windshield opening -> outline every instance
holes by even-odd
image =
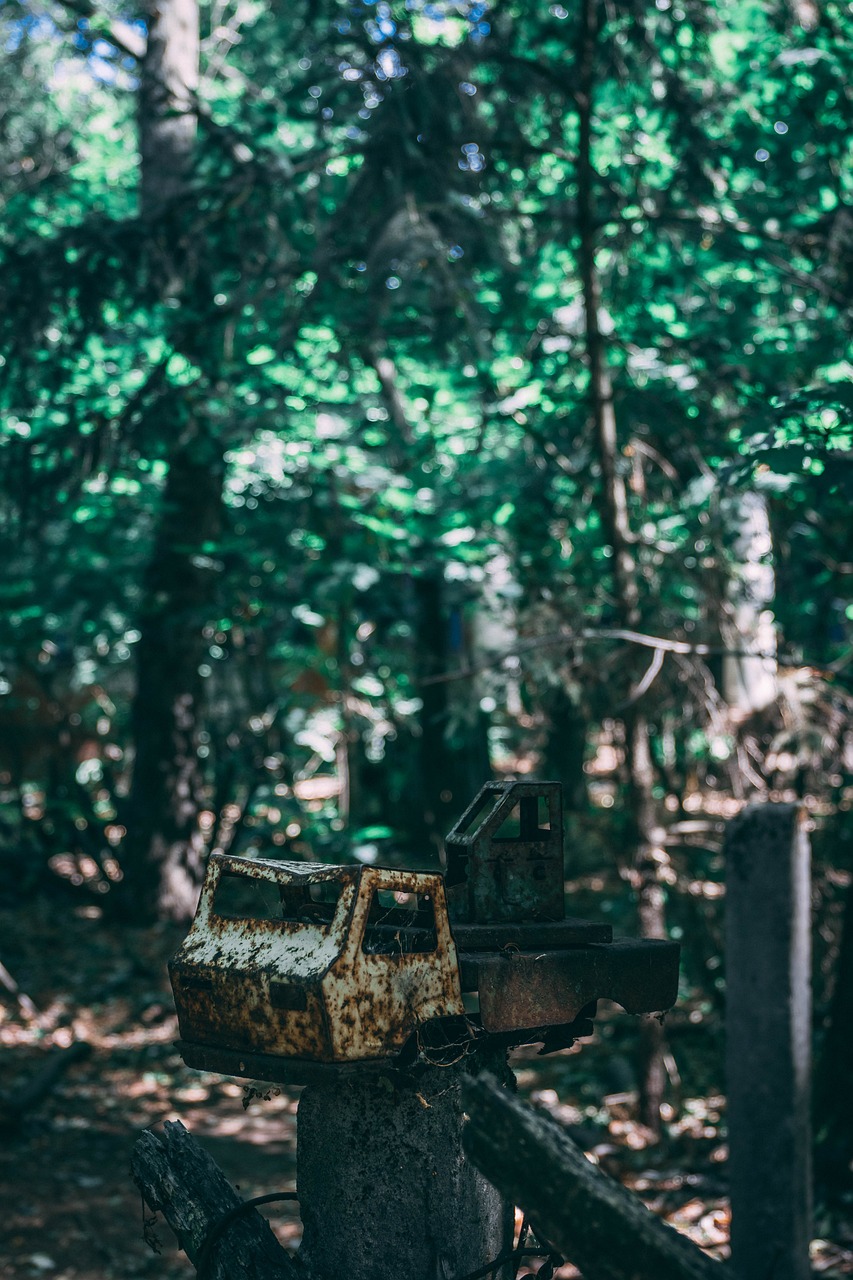
[[[313,883],[283,883],[224,871],[217,886],[214,902],[214,912],[219,918],[279,922],[291,925],[315,925],[327,931],[333,920],[343,885],[337,881],[325,881]]]

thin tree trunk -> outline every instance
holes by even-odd
[[[457,783],[449,766],[450,746],[447,737],[449,713],[449,698],[447,684],[441,682],[421,685],[422,705],[420,715],[419,770],[423,824],[430,841],[438,847],[458,814],[466,807],[469,799],[455,794]],[[441,570],[427,569],[413,581],[419,610],[417,634],[422,656],[421,665],[423,677],[440,674],[448,669],[447,621],[444,615]]]
[[[541,777],[562,782],[565,820],[571,825],[587,804],[587,783],[584,767],[590,712],[577,683],[558,666],[553,683],[541,677],[530,681],[530,693],[545,717],[539,769]],[[531,450],[512,529],[516,546],[516,556],[525,567],[518,584],[523,592],[519,612],[535,614],[544,605],[550,614],[554,583],[553,545],[543,542],[542,529],[557,516],[551,469],[543,462],[537,446],[536,454]],[[519,639],[514,621],[510,631],[499,630],[493,648],[511,648]],[[572,841],[571,826],[567,830],[567,838]]]
[[[542,701],[548,721],[542,756],[542,776],[560,781],[563,786],[563,799],[567,817],[577,815],[584,808],[586,801],[586,780],[584,768],[588,723],[584,707],[579,706],[562,684],[544,691]]]
[[[654,777],[648,720],[640,713],[630,708],[626,718],[626,737],[631,805],[634,827],[634,867],[640,935],[645,938],[663,938],[667,937],[664,887],[659,873],[668,860],[653,793]],[[662,1023],[656,1017],[646,1017],[640,1025],[638,1064],[639,1114],[641,1121],[659,1135],[661,1127],[661,1109],[666,1083],[664,1056],[665,1041]]]
[[[148,916],[155,914],[178,920],[192,916],[204,871],[205,846],[197,819],[205,801],[205,784],[198,752],[199,719],[204,698],[204,681],[199,671],[207,647],[202,632],[216,585],[216,566],[207,552],[222,530],[222,461],[212,442],[203,441],[192,428],[172,451],[157,537],[145,578],[137,658],[137,689],[132,711],[135,758],[132,789],[127,810],[123,893],[126,908]]]
[[[578,94],[579,138],[577,169],[580,264],[585,314],[585,341],[590,381],[590,394],[598,462],[601,471],[604,524],[612,551],[614,583],[622,625],[630,628],[639,622],[639,593],[628,510],[626,486],[618,467],[619,450],[612,383],[599,321],[601,298],[600,280],[596,264],[595,223],[595,172],[592,159],[592,130],[598,26],[597,0],[583,0],[581,12],[581,39]]]
[[[767,655],[776,655],[776,635],[773,608],[775,600],[775,576],[772,560],[772,541],[767,503],[761,494],[748,492],[723,501],[724,538],[734,561],[728,585],[730,618],[722,619],[720,631],[725,646],[739,650],[752,649]],[[723,694],[736,720],[741,721],[773,704],[778,696],[775,656],[759,657],[725,656],[722,663],[722,686]]]
[[[164,394],[161,409],[168,470],[151,560],[144,577],[137,656],[137,688],[132,711],[135,759],[123,862],[125,881],[119,896],[121,910],[140,918],[157,913],[178,920],[192,915],[203,873],[205,849],[197,819],[204,802],[204,782],[197,749],[204,685],[199,669],[206,649],[202,632],[212,601],[216,578],[209,550],[222,529],[222,455],[194,415],[187,389],[172,387]],[[180,296],[189,285],[180,201],[186,197],[194,153],[197,124],[195,106],[199,61],[199,17],[197,0],[157,0],[149,5],[147,47],[140,69],[138,124],[141,161],[139,211],[149,225],[148,254],[163,295]]]
[[[637,627],[641,621],[638,570],[634,553],[625,482],[619,468],[619,448],[612,382],[599,320],[601,289],[596,260],[595,223],[596,174],[593,164],[593,112],[598,32],[598,0],[582,0],[578,82],[579,142],[577,172],[580,251],[579,260],[585,311],[585,340],[590,382],[590,398],[597,458],[601,474],[603,523],[612,554],[613,583],[620,626]],[[658,872],[663,849],[653,796],[654,777],[647,719],[638,705],[629,706],[624,716],[630,805],[635,847],[634,865],[641,936],[665,937],[664,895]],[[640,1070],[641,1120],[656,1131],[660,1129],[660,1107],[664,1082],[661,1026],[649,1019],[643,1025]]]
[[[199,16],[197,0],[154,0],[148,5],[149,20],[147,46],[140,70],[138,123],[141,163],[140,186],[140,211],[143,217],[154,217],[185,194],[195,146],[197,122],[194,100],[199,74]]]
[[[431,842],[438,848],[442,848],[443,838],[482,785],[491,777],[485,716],[476,708],[470,722],[466,722],[463,731],[450,732],[453,709],[450,698],[450,685],[446,682],[423,683],[420,689],[423,705],[420,715],[420,758],[421,810],[425,829]],[[413,581],[417,602],[419,646],[422,654],[421,679],[446,672],[460,661],[461,654],[454,651],[450,639],[450,624],[445,601],[443,573],[440,566],[426,569]]]

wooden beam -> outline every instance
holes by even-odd
[[[734,1280],[727,1266],[710,1258],[694,1243],[658,1218],[634,1195],[590,1162],[555,1120],[510,1095],[488,1076],[480,1076],[464,1086],[463,1103],[470,1117],[462,1142],[472,1161],[507,1198],[524,1210],[539,1237],[553,1245],[583,1272],[584,1280],[728,1280]]]

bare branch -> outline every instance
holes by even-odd
[[[656,648],[650,664],[640,681],[632,689],[628,697],[616,710],[621,710],[637,702],[648,690],[654,682],[663,665],[665,654],[664,649]]]
[[[750,649],[725,647],[657,637],[627,628],[583,628],[575,631],[567,627],[556,632],[530,638],[482,662],[424,678],[423,684],[435,684],[470,678],[484,671],[497,668],[509,659],[534,650],[563,646],[567,648],[579,640],[590,641],[621,641],[673,654],[704,657],[725,656],[747,658],[757,658],[773,661],[782,666],[799,667],[811,665],[798,660],[781,658],[777,654]]]

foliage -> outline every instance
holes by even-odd
[[[169,404],[203,422],[211,457],[227,460],[222,536],[198,551],[212,571],[205,617],[207,711],[198,746],[210,792],[201,821],[212,844],[306,855],[423,857],[438,793],[456,813],[470,799],[453,762],[487,745],[497,771],[558,767],[579,809],[582,862],[594,867],[622,829],[620,715],[628,700],[629,641],[609,634],[617,619],[599,473],[592,445],[578,252],[578,14],[560,4],[271,4],[203,5],[199,138],[189,194],[151,224],[136,216],[135,60],[114,41],[117,19],[145,28],[119,5],[75,19],[66,5],[4,3],[2,163],[9,178],[0,246],[4,432],[0,453],[6,725],[35,709],[34,746],[6,763],[8,844],[92,859],[92,880],[108,887],[134,755],[130,714],[145,589],[176,425]],[[809,770],[764,768],[779,723],[736,725],[726,710],[720,659],[737,561],[726,504],[754,487],[769,495],[777,579],[776,638],[783,659],[825,672],[808,687],[833,709],[836,746],[847,732],[849,422],[850,98],[841,52],[851,33],[848,9],[828,2],[808,28],[791,8],[738,0],[659,2],[603,10],[594,79],[595,224],[605,333],[633,526],[644,634],[682,640],[688,652],[664,655],[644,698],[652,724],[657,799],[670,822],[686,821],[685,796],[717,791],[716,815],[748,756],[747,786],[815,789],[826,746],[811,751]],[[425,768],[421,748],[437,721],[447,760]],[[185,269],[173,294],[161,287],[178,255]],[[818,792],[818,803],[833,803],[846,774]],[[428,639],[427,586],[439,621]],[[44,750],[58,728],[63,752]],[[468,678],[428,683],[463,669]]]

